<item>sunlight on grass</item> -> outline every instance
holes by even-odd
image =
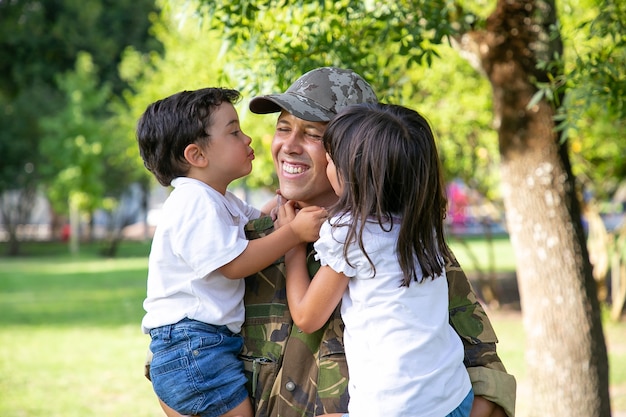
[[[15,326],[3,327],[0,332],[0,414],[4,417],[33,416],[68,417],[133,415],[146,417],[163,415],[157,403],[149,382],[144,378],[142,366],[148,344],[148,337],[142,334],[138,324],[110,328],[94,327],[61,328],[51,325],[44,327]]]
[[[481,239],[473,238],[459,238],[451,235],[448,239],[448,243],[460,264],[465,269],[469,271],[479,269],[485,271],[489,271],[492,267],[494,271],[514,271],[516,267],[515,256],[512,247],[508,238],[500,236],[494,238],[489,242]]]
[[[43,273],[51,275],[61,275],[77,273],[102,272],[110,272],[122,270],[145,270],[147,267],[147,258],[102,259],[76,261],[69,259],[43,259],[36,262],[28,262],[21,258],[17,259],[5,259],[0,261],[4,270],[3,274],[28,274]]]

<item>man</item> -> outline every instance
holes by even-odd
[[[246,321],[242,330],[245,340],[242,356],[246,363],[250,381],[250,390],[257,417],[308,417],[327,413],[346,412],[349,395],[347,391],[348,372],[343,347],[343,326],[338,307],[324,328],[312,334],[303,333],[293,324],[288,309],[285,289],[284,266],[281,258],[271,266],[246,280]],[[336,113],[348,105],[378,101],[371,86],[353,71],[334,68],[318,68],[303,75],[285,93],[256,97],[250,103],[250,111],[260,114],[280,112],[271,149],[280,186],[281,198],[297,201],[301,207],[312,205],[328,207],[337,200],[326,174],[326,158],[321,139],[327,124]],[[465,344],[465,361],[476,396],[472,411],[472,417],[514,417],[516,379],[507,373],[496,352],[496,336],[465,275],[455,259],[446,268],[450,291],[450,321]],[[250,240],[272,232],[273,224],[269,217],[250,222],[246,228]],[[314,275],[319,266],[310,247],[308,259],[310,276]],[[169,416],[177,415],[164,407]]]

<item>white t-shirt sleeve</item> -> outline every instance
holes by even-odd
[[[348,277],[355,277],[357,264],[349,265],[344,255],[344,244],[348,227],[332,227],[328,221],[325,221],[320,230],[320,238],[314,243],[314,247],[317,253],[316,258],[322,266],[328,266],[337,272],[342,273]]]
[[[260,210],[240,199],[232,193],[227,191],[225,196],[228,201],[232,204],[236,206],[237,208],[243,215],[247,219],[246,222],[251,220],[259,218],[262,214]]]

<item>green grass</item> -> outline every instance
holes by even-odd
[[[97,416],[102,417],[131,415],[140,417],[163,416],[148,381],[143,377],[143,362],[149,341],[147,336],[141,333],[140,322],[143,315],[142,303],[145,295],[148,243],[125,242],[115,260],[98,256],[99,245],[83,245],[79,255],[70,255],[66,246],[58,244],[28,244],[23,247],[25,256],[14,258],[0,257],[0,417],[60,417]],[[518,417],[524,417],[524,410],[533,400],[524,396],[526,385],[523,328],[519,313],[488,311],[500,340],[498,351],[508,370],[518,379]],[[626,323],[605,322],[605,331],[609,353],[613,411],[626,410]],[[512,255],[508,241],[497,240],[498,270],[511,270]],[[479,257],[485,243],[478,239],[470,239],[469,246]],[[456,247],[453,242],[453,249],[462,264],[469,270],[463,247]],[[4,253],[4,246],[0,243],[0,253]]]
[[[508,237],[504,235],[495,236],[489,241],[478,236],[464,237],[458,237],[452,235],[448,237],[448,243],[456,256],[461,266],[468,271],[479,269],[486,272],[492,269],[497,272],[513,271],[516,269],[516,265],[514,253]]]
[[[26,256],[15,258],[0,258],[0,386],[0,415],[4,417],[53,417],[116,416],[131,415],[143,417],[162,416],[150,384],[143,376],[143,362],[150,339],[140,331],[140,322],[143,315],[142,302],[145,296],[148,244],[129,243],[122,246],[119,259],[99,258],[97,245],[82,246],[79,256],[70,255],[66,246],[55,244],[28,244],[24,249]]]

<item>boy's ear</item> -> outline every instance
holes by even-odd
[[[203,167],[207,165],[208,161],[205,153],[202,148],[201,148],[196,144],[188,144],[184,151],[184,156],[188,163],[194,166],[199,167]]]

